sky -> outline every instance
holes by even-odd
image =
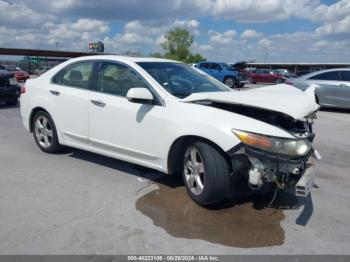
[[[164,33],[176,27],[187,28],[195,38],[191,49],[192,53],[200,53],[210,61],[234,62],[244,60],[260,62],[301,62],[339,62],[350,63],[350,0],[266,0],[262,1],[250,0],[102,0],[84,0],[0,0],[0,47],[32,48],[87,51],[88,43],[100,40],[105,43],[105,52],[120,54],[130,52],[148,55],[153,52],[162,52],[161,44],[164,40]]]

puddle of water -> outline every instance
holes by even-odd
[[[282,210],[277,210],[263,207],[271,200],[271,196],[267,197],[253,197],[241,199],[237,202],[228,201],[219,205],[204,208],[197,205],[189,198],[186,191],[177,178],[167,177],[163,177],[155,181],[160,188],[146,194],[137,200],[136,205],[136,209],[146,216],[153,220],[154,225],[161,227],[169,234],[177,238],[194,239],[199,239],[218,244],[235,247],[248,248],[274,246],[283,244],[285,236],[283,228],[281,226],[281,222],[285,217]],[[177,185],[169,186],[169,180]]]

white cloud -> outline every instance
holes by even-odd
[[[346,16],[346,17],[339,21],[332,22],[328,22],[324,25],[316,29],[316,34],[321,35],[330,35],[343,34],[348,35],[349,39],[350,37],[350,15]]]
[[[261,37],[262,35],[262,33],[258,33],[258,32],[252,29],[246,29],[241,35],[240,37],[243,39],[248,39]]]
[[[209,31],[209,35],[210,35],[209,39],[209,43],[210,43],[213,45],[228,45],[232,43],[234,39],[237,34],[236,31],[232,30],[229,30],[222,33],[215,31]]]
[[[125,24],[123,32],[119,33],[112,37],[105,37],[106,44],[105,45],[109,51],[125,52],[126,51],[135,51],[147,54],[149,52],[159,51],[163,51],[160,46],[164,41],[164,36],[166,32],[176,27],[184,28],[190,31],[194,35],[198,35],[200,23],[196,20],[181,20],[177,19],[173,21],[159,21],[155,20],[147,21],[131,21]]]
[[[0,0],[0,26],[7,26],[10,28],[16,28],[20,29],[27,28],[31,28],[41,26],[45,22],[49,20],[53,20],[55,18],[49,14],[45,14],[37,12],[30,8],[24,3],[13,3],[6,1]]]
[[[93,19],[82,18],[71,24],[71,29],[72,29],[76,31],[89,31],[87,32],[97,31],[100,33],[105,33],[109,31],[110,29],[106,22]]]
[[[192,48],[192,50],[196,53],[200,53],[209,51],[214,50],[214,47],[212,45],[208,44],[199,44],[196,42],[194,42]]]
[[[164,34],[169,30],[175,27],[182,27],[188,29],[195,37],[195,42],[192,48],[194,52],[199,52],[213,60],[233,61],[243,59],[254,59],[258,61],[263,61],[265,52],[269,52],[269,61],[322,61],[349,61],[350,29],[350,0],[341,0],[329,5],[322,4],[320,0],[268,0],[264,1],[242,0],[154,0],[150,1],[138,0],[119,1],[111,0],[103,0],[103,4],[97,1],[69,0],[57,0],[53,1],[39,0],[24,0],[8,1],[0,0],[0,47],[50,48],[55,49],[55,42],[60,42],[60,49],[69,50],[86,50],[89,41],[105,40],[106,52],[113,52],[120,53],[126,50],[141,52],[145,54],[155,51],[162,51],[160,45],[164,40]],[[204,17],[213,17],[219,21],[223,19],[228,19],[237,21],[247,27],[244,23],[259,22],[268,22],[296,18],[304,18],[316,24],[317,30],[285,33],[281,26],[279,34],[270,34],[258,32],[252,23],[238,38],[235,30],[221,31],[214,27],[217,23],[201,25],[199,21]],[[125,24],[119,32],[112,32],[111,27],[115,21]]]
[[[331,5],[321,4],[316,8],[315,7],[314,12],[311,13],[309,18],[316,21],[335,21],[341,19],[345,16],[349,15],[350,13],[350,1],[348,0],[341,0]]]
[[[267,38],[265,38],[261,39],[258,43],[259,45],[266,49],[267,49],[272,45],[272,41],[271,40]]]
[[[227,19],[231,19],[242,22],[260,22],[284,20],[292,16],[304,15],[311,12],[317,6],[318,2],[317,0],[283,0],[285,1],[275,0],[258,1],[252,0],[218,0],[212,2],[211,14],[216,17],[223,17]]]

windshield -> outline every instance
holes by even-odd
[[[179,98],[183,98],[188,96],[194,93],[207,92],[230,91],[225,85],[212,79],[208,76],[200,73],[186,64],[179,63],[165,62],[140,62],[136,63],[143,68],[148,73],[162,86],[170,93],[175,96]]]
[[[224,63],[220,63],[221,67],[224,69],[230,69],[230,66],[228,64]]]

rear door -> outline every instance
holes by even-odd
[[[91,82],[94,63],[90,61],[82,61],[70,65],[55,75],[48,91],[48,95],[53,104],[52,111],[52,115],[56,125],[60,131],[59,136],[64,139],[67,143],[75,145],[84,145],[88,144],[88,113],[89,89]]]
[[[328,106],[337,106],[338,102],[335,95],[335,91],[339,84],[340,76],[340,71],[329,71],[331,72],[326,72],[318,74],[315,75],[308,78],[307,81],[309,85],[315,84],[317,86],[316,93],[317,96],[321,105]]]
[[[340,81],[336,87],[335,88],[335,94],[337,102],[337,103],[340,107],[349,108],[350,108],[350,70],[343,70],[345,71],[340,71]]]

